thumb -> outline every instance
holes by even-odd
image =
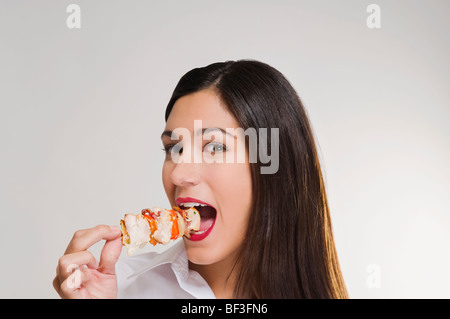
[[[122,242],[121,233],[119,227],[114,226],[110,228],[112,228],[114,232],[117,232],[117,236],[111,236],[109,240],[107,240],[102,250],[99,264],[98,271],[105,274],[115,275],[115,265],[121,253],[122,247]]]

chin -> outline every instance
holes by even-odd
[[[188,261],[196,265],[203,265],[201,266],[211,265],[215,263],[217,261],[215,260],[206,256],[200,256],[196,255],[192,256],[192,254],[188,254]]]
[[[221,257],[217,256],[217,252],[213,249],[209,249],[205,247],[193,247],[188,243],[185,244],[187,257],[190,262],[199,265],[208,265],[213,264],[219,261]]]

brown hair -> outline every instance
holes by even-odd
[[[241,247],[237,267],[237,281],[234,293],[236,298],[347,298],[348,296],[340,268],[334,242],[328,203],[318,156],[312,131],[306,112],[298,95],[288,81],[279,71],[264,63],[252,60],[241,60],[216,63],[189,71],[179,81],[168,104],[165,115],[166,121],[176,100],[185,95],[209,88],[216,91],[243,129],[279,128],[279,145],[272,146],[268,138],[269,155],[271,147],[279,147],[279,170],[273,174],[260,174],[261,162],[251,163],[253,203],[245,241]]]

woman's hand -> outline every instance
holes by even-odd
[[[76,231],[64,254],[60,259],[56,271],[56,276],[53,281],[53,285],[55,289],[62,298],[115,298],[117,295],[117,281],[115,271],[115,265],[120,255],[122,246],[120,227],[114,226],[99,225],[93,228]],[[107,240],[102,250],[99,263],[95,258],[87,249],[100,240]]]

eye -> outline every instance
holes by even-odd
[[[172,152],[176,154],[181,154],[183,150],[183,147],[178,143],[176,144],[171,144],[165,145],[163,149],[162,150],[167,154],[165,155],[170,155]]]
[[[226,146],[220,143],[208,143],[204,148],[204,152],[207,152],[213,155],[217,152],[222,152],[226,151]]]

